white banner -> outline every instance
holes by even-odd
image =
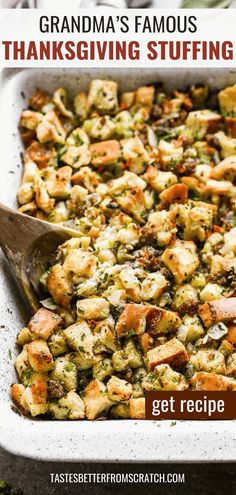
[[[79,9],[75,11],[20,9],[0,9],[0,65],[7,67],[141,67],[236,67],[236,37],[235,33],[236,17],[236,9],[197,9],[193,10],[183,9],[137,9],[131,10],[104,9]]]

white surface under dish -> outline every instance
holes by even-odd
[[[15,454],[46,461],[125,462],[191,462],[236,461],[236,421],[178,421],[172,426],[170,421],[143,421],[127,420],[89,421],[64,421],[34,420],[20,416],[14,412],[9,395],[10,384],[16,380],[13,363],[17,352],[15,345],[16,335],[27,320],[27,308],[15,285],[7,264],[2,256],[0,260],[1,277],[0,284],[0,446]],[[236,71],[218,70],[150,70],[129,69],[119,70],[112,69],[98,70],[33,69],[17,71],[4,70],[2,76],[0,106],[1,138],[0,201],[12,207],[16,206],[16,192],[22,172],[20,153],[22,149],[18,128],[20,112],[27,106],[27,100],[36,87],[51,91],[60,86],[65,86],[72,96],[82,89],[86,89],[90,80],[94,78],[109,78],[117,80],[121,89],[132,89],[142,84],[162,81],[169,88],[183,88],[189,85],[204,82],[217,89],[236,82]]]

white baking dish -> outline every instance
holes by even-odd
[[[172,427],[170,421],[157,422],[128,420],[60,422],[28,419],[20,416],[13,411],[9,395],[10,384],[16,379],[13,364],[14,358],[17,353],[15,346],[15,338],[17,333],[27,319],[27,308],[16,288],[5,260],[1,256],[0,309],[1,318],[0,325],[0,445],[13,453],[41,460],[70,461],[131,461],[136,462],[227,461],[236,461],[236,421],[179,421]],[[22,171],[20,155],[21,145],[17,128],[20,112],[26,106],[28,98],[36,86],[50,91],[59,86],[66,86],[72,95],[82,89],[86,88],[90,79],[96,77],[117,79],[122,89],[131,89],[145,83],[163,81],[166,86],[178,88],[198,82],[206,82],[212,86],[219,88],[236,81],[236,71],[218,70],[147,70],[62,70],[33,69],[20,71],[6,70],[2,75],[0,114],[1,124],[1,156],[0,179],[1,201],[10,206],[16,206],[15,198]]]

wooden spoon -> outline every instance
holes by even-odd
[[[48,268],[48,265],[59,244],[60,244],[72,237],[79,237],[82,235],[77,231],[70,228],[36,219],[11,209],[0,203],[0,245],[9,262],[14,273],[33,311],[37,310],[39,306],[39,301],[44,297],[40,287],[39,278],[42,273]]]

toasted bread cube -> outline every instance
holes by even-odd
[[[129,357],[123,349],[122,350],[116,351],[112,354],[112,364],[115,371],[121,372],[126,370],[129,366]]]
[[[196,390],[211,391],[228,391],[233,390],[231,391],[236,391],[236,380],[219,374],[211,373],[200,371],[201,372],[196,372],[191,380],[192,384]]]
[[[39,177],[36,177],[34,180],[35,202],[36,200],[37,207],[41,209],[42,211],[46,213],[50,213],[52,210],[55,204],[55,199],[50,198],[50,197],[47,190],[45,182]]]
[[[232,183],[233,182],[228,181],[218,180],[209,179],[205,187],[205,191],[206,193],[211,195],[212,194],[222,196],[226,196],[231,197],[235,195],[235,189]]]
[[[236,113],[236,83],[235,85],[227,87],[220,91],[218,95],[221,112],[225,115],[235,115]]]
[[[47,280],[47,287],[49,292],[52,296],[55,302],[65,308],[69,307],[72,296],[71,286],[70,285],[66,278],[66,276],[63,267],[59,264],[57,264],[52,267]]]
[[[21,117],[20,122],[21,127],[31,130],[36,130],[39,124],[42,120],[43,116],[40,112],[36,112],[31,110],[25,110],[21,113]]]
[[[192,313],[197,309],[198,305],[198,295],[196,289],[190,284],[184,284],[176,289],[173,302],[172,305],[172,309],[181,313],[185,313],[188,312]]]
[[[118,86],[115,81],[103,80],[95,79],[91,81],[89,90],[88,99],[88,107],[90,111],[94,109],[98,111],[101,114],[115,114],[118,108],[118,103],[117,94]]]
[[[150,160],[149,154],[146,150],[140,138],[136,136],[131,138],[122,140],[121,143],[123,153],[123,157],[132,172],[137,173],[141,173],[145,170],[145,166]]]
[[[178,284],[182,284],[188,277],[194,273],[199,264],[196,246],[194,242],[190,241],[183,241],[177,240],[170,248],[166,248],[162,256],[162,260],[170,271],[171,271],[175,279]]]
[[[215,133],[219,129],[219,125],[221,121],[222,117],[217,113],[207,109],[199,110],[190,112],[187,117],[186,122],[187,130],[189,130],[192,136],[198,140],[204,137],[206,133]]]
[[[127,304],[124,309],[119,318],[116,325],[116,330],[118,337],[134,335],[135,334],[139,335],[145,332],[145,330],[149,333],[153,334],[164,333],[177,328],[180,324],[180,319],[176,313],[149,305],[133,304]]]
[[[161,192],[159,196],[162,206],[167,207],[175,203],[179,203],[182,204],[186,203],[188,196],[188,187],[184,184],[174,184],[169,187]],[[168,173],[170,172],[165,172]]]
[[[131,396],[132,392],[132,385],[128,382],[119,378],[116,376],[112,376],[109,380],[107,384],[108,396],[111,401],[117,402],[121,402],[129,400]]]
[[[178,390],[180,391],[185,390],[189,387],[183,375],[175,371],[167,364],[161,364],[156,366],[154,370],[146,375],[142,382],[143,389],[147,391],[172,390]]]
[[[154,86],[143,86],[138,88],[135,94],[135,101],[142,106],[151,106],[153,102],[155,91],[155,90]]]
[[[204,324],[208,328],[219,321],[226,322],[230,322],[236,318],[236,297],[226,298],[222,297],[222,298],[209,302],[205,303],[199,307],[199,314]]]
[[[85,389],[83,399],[85,404],[86,416],[89,420],[93,420],[100,416],[103,413],[105,416],[109,408],[115,403],[110,400],[108,396],[106,391],[106,387],[103,383],[96,379],[91,381]]]
[[[71,188],[70,183],[72,174],[72,170],[70,166],[61,167],[57,170],[51,167],[46,169],[45,176],[45,181],[46,187],[50,197],[57,199],[66,199],[69,197]]]
[[[48,113],[43,116],[42,120],[37,127],[36,133],[38,139],[40,143],[55,142],[55,143],[64,144],[66,135],[66,131],[56,113],[54,110],[50,110]]]
[[[176,210],[176,212],[178,215],[178,224],[183,228],[184,232],[184,239],[189,240],[204,241],[208,232],[212,230],[213,224],[213,219],[215,214],[217,210],[215,206],[204,202],[196,201],[191,201],[185,205],[179,205]]]
[[[231,375],[235,376],[236,374],[236,353],[234,353],[230,355],[227,360],[227,368],[226,373],[227,375]]]
[[[99,320],[106,319],[109,315],[109,311],[110,307],[109,302],[105,299],[101,297],[91,297],[91,298],[80,300],[77,301],[77,312],[78,316],[82,319],[92,319]]]
[[[162,171],[158,170],[155,166],[149,165],[144,176],[144,178],[153,189],[159,193],[172,186],[178,181],[177,177],[173,172],[169,171]]]
[[[174,338],[166,343],[154,348],[147,352],[147,365],[150,370],[153,370],[157,365],[164,364],[168,364],[177,368],[182,368],[188,363],[189,357],[185,347],[178,339]]]
[[[21,352],[17,357],[15,361],[15,368],[17,372],[17,374],[20,380],[23,381],[24,377],[24,374],[30,369],[30,365],[28,355],[28,346],[26,345],[25,344]]]
[[[131,398],[130,401],[129,405],[130,407],[130,417],[133,419],[145,419],[145,398],[143,397],[139,397],[141,398]]]
[[[79,281],[80,278],[88,278],[92,276],[96,268],[97,262],[97,258],[93,253],[83,249],[70,249],[67,254],[64,261],[63,268],[65,273],[67,277],[71,277],[75,283]]]
[[[161,165],[162,163],[163,168],[168,168],[171,164],[175,164],[181,162],[183,154],[183,147],[173,142],[169,142],[162,140],[160,140],[158,147],[159,157]]]
[[[48,404],[47,399],[48,391],[47,384],[46,380],[42,379],[35,380],[33,384],[25,389],[22,395],[21,402],[30,413],[34,417],[43,414],[47,413],[48,409]]]
[[[175,238],[176,230],[177,232],[176,225],[176,217],[175,212],[163,210],[161,211],[154,212],[149,215],[147,223],[145,227],[145,233],[156,240],[158,246],[165,246],[169,244]]]
[[[78,371],[80,371],[87,370],[91,368],[99,362],[100,362],[101,358],[101,356],[97,354],[98,355],[93,355],[92,357],[88,358],[82,354],[82,352],[78,351],[80,352],[74,352],[70,354],[71,363],[72,361],[75,365]]]
[[[120,146],[118,141],[114,140],[109,140],[111,141],[105,141],[97,143],[90,145],[91,159],[91,163],[95,166],[99,167],[102,166],[106,166],[115,164],[118,162],[120,155]]]
[[[17,192],[17,196],[18,204],[20,205],[24,205],[31,202],[34,198],[34,183],[32,182],[24,182],[19,188]]]
[[[226,372],[225,360],[224,355],[220,352],[216,350],[212,349],[207,349],[205,350],[200,350],[195,354],[191,355],[190,359],[190,363],[193,364],[194,368],[198,371],[212,372],[225,374]]]
[[[66,149],[65,153],[60,157],[63,162],[64,162],[74,169],[77,169],[85,165],[88,165],[91,161],[91,154],[87,144],[82,144],[81,146],[69,145]]]
[[[236,155],[232,156],[230,156],[226,158],[214,167],[211,172],[211,177],[214,179],[219,180],[224,178],[225,179],[229,179],[235,176],[236,174]]]
[[[55,366],[51,374],[51,379],[54,380],[59,381],[65,389],[67,391],[76,390],[77,386],[77,371],[76,366],[70,359],[70,355],[66,354],[66,355],[58,357],[55,361]]]
[[[208,283],[202,290],[200,294],[200,297],[201,301],[207,302],[215,300],[221,298],[223,290],[223,288],[222,286],[218,284]]]
[[[114,195],[117,197],[117,195],[127,190],[139,189],[144,190],[147,184],[146,183],[143,179],[136,174],[132,172],[128,171],[125,171],[123,175],[120,177],[111,181],[111,182],[109,186],[109,194]]]
[[[147,205],[146,202],[145,194],[141,188],[138,187],[133,189],[128,190],[124,193],[122,195],[116,196],[116,202],[120,205],[123,210],[133,216],[139,223],[144,223],[144,217],[146,214]]]
[[[27,345],[29,363],[33,370],[40,372],[46,372],[51,370],[54,366],[54,364],[53,357],[45,340],[39,339],[32,342]]]
[[[151,299],[158,299],[163,293],[168,286],[168,282],[163,275],[159,272],[155,273],[150,273],[144,280],[141,285],[141,289],[140,296],[142,300],[147,301]]]
[[[68,410],[68,419],[73,420],[84,419],[85,417],[85,407],[84,402],[80,396],[75,392],[74,391],[70,391],[67,395],[59,400],[59,405],[63,408],[67,408]]]
[[[26,415],[28,411],[27,412],[26,406],[23,401],[22,399],[25,389],[24,385],[16,383],[11,386],[11,395],[12,399],[16,404],[18,406],[22,413]]]
[[[30,332],[35,336],[47,340],[58,328],[62,322],[62,320],[60,316],[53,312],[44,308],[40,308],[31,319],[28,325]]]
[[[60,421],[68,419],[69,414],[69,410],[67,407],[63,407],[60,405],[60,401],[56,402],[50,402],[48,408],[49,411],[51,415],[54,420],[60,420]]]
[[[84,358],[91,359],[93,356],[93,351],[94,337],[92,332],[88,324],[84,321],[80,321],[70,326],[63,331],[63,335],[65,336],[66,340],[70,347],[75,350],[81,353]]]

